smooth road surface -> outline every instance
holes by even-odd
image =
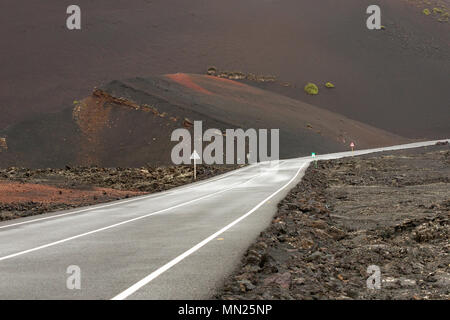
[[[211,298],[215,291],[238,264],[244,252],[262,230],[268,226],[276,210],[276,205],[302,177],[312,158],[307,157],[255,164],[211,179],[155,194],[69,211],[47,214],[0,223],[0,300],[9,299],[204,299]],[[431,141],[392,147],[324,155],[317,155],[315,159],[329,159],[375,152],[433,145],[437,141]],[[74,285],[73,273],[78,267],[80,271],[80,289],[69,289],[67,283]]]

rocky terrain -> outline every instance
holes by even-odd
[[[193,171],[191,166],[185,166],[126,168],[68,167],[64,169],[40,169],[34,170],[22,168],[16,168],[0,169],[0,221],[38,214],[46,212],[66,209],[96,204],[165,190],[193,182]],[[199,165],[197,169],[197,179],[202,180],[237,168],[235,166],[215,166]]]
[[[318,162],[317,168],[310,166],[302,180],[279,205],[279,209],[271,224],[247,251],[239,268],[225,283],[223,289],[215,296],[220,299],[450,299],[450,224],[450,151],[448,145],[431,147]],[[381,273],[381,289],[368,289],[367,281],[370,275],[367,268],[372,265],[378,266]]]

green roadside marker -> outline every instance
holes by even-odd
[[[316,155],[315,151],[314,153],[313,151],[311,155],[313,159],[315,159]],[[315,168],[317,168],[317,160],[314,160]]]

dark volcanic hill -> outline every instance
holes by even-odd
[[[12,126],[0,133],[0,137],[6,137],[5,146],[0,154],[0,166],[51,167],[62,167],[66,165],[88,165],[134,167],[149,164],[170,164],[171,149],[176,144],[169,141],[173,129],[186,127],[192,130],[192,121],[203,120],[203,129],[216,128],[221,130],[239,128],[280,129],[280,158],[308,155],[313,151],[319,153],[348,150],[350,141],[354,141],[359,149],[396,144],[409,141],[401,137],[323,109],[265,90],[234,81],[211,76],[179,73],[162,76],[113,81],[100,89],[95,89],[92,95],[57,113],[44,114],[32,120],[28,120]]]
[[[381,6],[383,30],[370,32],[366,27],[366,8],[374,2],[370,0],[231,0],[223,1],[189,0],[154,1],[144,0],[77,0],[82,12],[82,31],[69,31],[65,28],[66,8],[72,2],[57,0],[36,1],[16,0],[2,0],[0,37],[2,41],[0,83],[0,129],[26,119],[35,119],[48,112],[58,112],[78,98],[88,96],[93,87],[111,80],[180,72],[203,73],[210,64],[222,69],[275,75],[280,79],[296,85],[297,90],[288,90],[287,94],[297,99],[394,133],[412,138],[440,138],[450,136],[449,106],[450,42],[449,22],[431,10],[445,4],[450,9],[450,0],[380,0],[375,2]],[[309,81],[317,83],[332,82],[337,86],[332,94],[309,97],[300,89]],[[427,7],[432,13],[426,16],[422,11]]]

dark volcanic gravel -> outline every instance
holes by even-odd
[[[238,270],[226,281],[222,290],[215,297],[219,299],[450,299],[449,221],[450,213],[450,152],[448,146],[427,148],[319,162],[317,170],[311,165],[302,180],[279,205],[278,212],[269,228],[264,231],[246,253]],[[381,273],[381,289],[367,289],[367,280],[370,275],[367,270],[370,265],[379,266]]]
[[[14,167],[0,170],[0,220],[6,220],[60,210],[96,204],[151,193],[158,192],[193,182],[193,171],[192,166],[168,166],[170,167],[116,168],[79,167],[60,169],[40,169],[34,170]],[[197,169],[197,180],[205,179],[241,167],[224,165],[219,166],[199,165]]]
[[[179,166],[157,167],[127,168],[74,167],[67,167],[64,169],[40,169],[34,170],[22,168],[16,168],[0,169],[0,179],[15,181],[77,188],[104,187],[120,190],[139,191],[152,193],[165,190],[182,185],[193,182],[193,166],[181,165]],[[216,165],[197,165],[197,180],[202,180],[240,167],[241,166],[224,165],[220,166]]]

